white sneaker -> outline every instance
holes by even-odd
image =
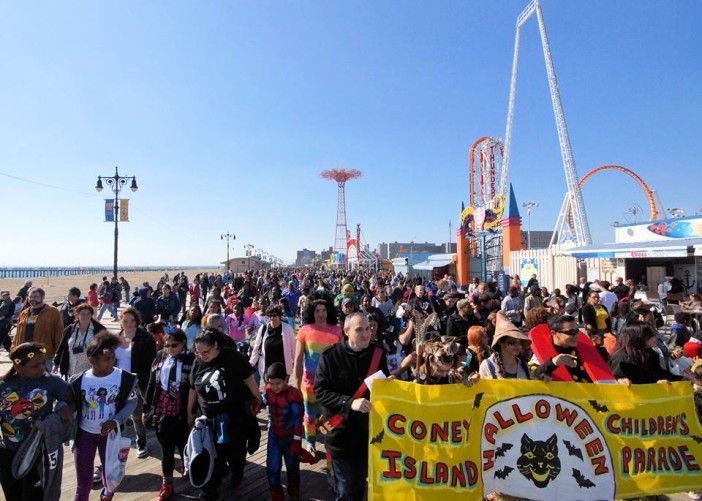
[[[148,450],[145,444],[143,447],[138,447],[137,450],[137,458],[146,458],[148,455]]]
[[[693,500],[702,500],[702,492],[697,492],[691,491],[689,492],[688,493],[688,497]]]

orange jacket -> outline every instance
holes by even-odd
[[[37,317],[34,328],[33,341],[44,345],[47,351],[46,357],[53,357],[55,354],[61,342],[63,335],[63,324],[61,315],[58,309],[52,306],[45,304]],[[31,311],[31,307],[23,310],[20,314],[18,320],[16,333],[13,339],[12,346],[13,349],[25,341],[25,334],[27,322]]]

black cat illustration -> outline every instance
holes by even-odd
[[[556,435],[554,434],[545,441],[532,440],[525,433],[521,439],[521,455],[517,461],[517,467],[520,473],[530,480],[532,480],[537,487],[542,488],[546,487],[550,481],[556,478],[561,470],[561,464],[558,455],[558,440]]]

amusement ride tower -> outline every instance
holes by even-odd
[[[354,179],[360,178],[362,175],[361,171],[354,169],[330,169],[320,173],[322,178],[335,181],[338,187],[337,204],[336,231],[335,229],[334,251],[337,255],[341,254],[345,255],[347,251],[347,236],[348,234],[346,216],[345,197],[345,185],[347,181]]]
[[[522,27],[532,15],[536,16],[541,39],[543,52],[562,159],[566,179],[567,189],[566,196],[557,221],[556,227],[557,237],[560,242],[564,241],[568,230],[572,231],[571,240],[578,245],[587,245],[591,243],[591,236],[586,212],[581,192],[578,185],[578,178],[565,118],[561,102],[559,90],[548,39],[539,0],[532,0],[519,16],[516,23],[515,39],[506,125],[504,148],[504,158],[499,187],[499,192],[505,197],[507,193],[508,185],[507,179],[509,171],[513,120],[515,104],[520,38],[520,32]],[[564,225],[568,212],[572,213],[573,226]]]

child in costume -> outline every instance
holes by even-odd
[[[267,451],[266,468],[272,501],[281,501],[285,498],[281,482],[282,459],[286,464],[288,487],[288,494],[291,499],[299,499],[300,475],[299,460],[298,456],[301,452],[301,447],[303,412],[303,402],[302,395],[298,389],[288,384],[288,376],[283,364],[276,362],[269,366],[266,372],[265,401],[269,411],[269,431]]]

